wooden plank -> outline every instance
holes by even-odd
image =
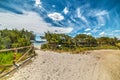
[[[12,64],[3,64],[5,65],[0,65],[0,67],[6,67],[14,65]]]
[[[23,65],[30,60],[31,60],[31,58],[35,57],[33,56],[30,57],[25,60],[17,67],[13,67],[7,72],[3,73],[0,75],[0,79],[1,79],[8,75],[9,74],[10,74],[21,66]]]
[[[13,51],[17,49],[17,50],[27,48],[32,47],[34,46],[24,46],[26,47],[22,47],[16,48],[6,49],[0,50],[0,52],[2,52]]]
[[[29,50],[27,50],[28,51],[23,54],[23,56],[19,58],[17,61],[15,60],[15,64],[20,61],[21,59],[23,59],[23,57],[25,57],[35,47],[32,45],[31,46],[19,47],[19,48],[4,49],[4,50],[0,50],[0,52],[15,51],[15,53],[14,54],[16,54],[18,49],[19,50],[19,49],[29,48]],[[2,65],[0,67],[7,67],[7,66],[12,66],[13,64]],[[1,76],[0,77],[2,77],[6,75],[13,71],[14,69],[13,70],[10,70],[10,72],[8,72],[5,74]],[[13,55],[16,56],[16,55]],[[15,59],[16,59],[16,58]]]
[[[23,53],[25,54],[16,61],[18,62],[25,56],[30,52],[28,51],[31,51],[32,50],[32,46],[26,53]]]

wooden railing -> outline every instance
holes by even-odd
[[[0,73],[0,78],[3,77],[8,74],[12,71],[19,67],[20,66],[25,62],[29,60],[34,56],[35,56],[34,47],[33,45],[29,45],[31,46],[27,46],[15,48],[8,49],[0,50],[0,53],[4,52],[8,52],[12,51],[13,53],[13,64],[10,64],[6,65],[8,64],[4,65],[0,65],[0,68],[4,68],[3,69]],[[22,49],[27,49],[27,51],[21,54],[24,54],[18,59],[16,59],[17,54],[19,51],[20,50],[24,50]],[[6,66],[7,67],[10,66],[11,66],[11,70],[10,68],[7,72],[4,72]],[[27,57],[26,58],[26,56],[27,56]]]

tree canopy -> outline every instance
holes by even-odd
[[[116,48],[116,43],[117,45],[120,41],[118,38],[114,37],[115,38],[106,37],[102,37],[96,38],[91,35],[83,34],[79,34],[74,37],[71,37],[65,34],[59,34],[47,32],[45,34],[45,38],[47,41],[47,43],[42,45],[41,49],[42,48],[43,49],[47,48],[48,49],[72,49],[81,48],[90,47],[94,47],[107,46],[108,49],[110,45],[111,46],[115,46]]]
[[[34,36],[32,32],[28,32],[28,31],[23,29],[19,31],[20,30],[12,29],[14,30],[3,29],[5,30],[0,30],[0,49],[11,48],[17,47],[26,46],[31,44],[30,40],[34,38]]]

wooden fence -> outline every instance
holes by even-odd
[[[12,51],[13,53],[13,63],[12,64],[4,65],[0,65],[0,68],[4,68],[3,69],[0,73],[0,78],[4,77],[5,76],[16,69],[27,61],[28,61],[33,57],[35,56],[34,47],[33,45],[29,45],[31,46],[27,46],[15,48],[8,49],[0,50],[0,54],[2,52],[7,52]],[[24,50],[22,49],[27,49],[27,51],[23,53],[23,55],[18,59],[16,59],[16,56],[19,50]],[[8,69],[10,70],[4,72],[5,68],[5,67],[9,67],[12,69]],[[26,56],[27,56],[27,57],[26,58]]]

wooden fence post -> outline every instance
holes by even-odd
[[[13,65],[18,66],[16,64],[16,60],[17,50],[15,47],[13,57]]]
[[[35,49],[33,43],[32,45],[32,55],[33,53],[35,57],[36,53],[35,55]]]

